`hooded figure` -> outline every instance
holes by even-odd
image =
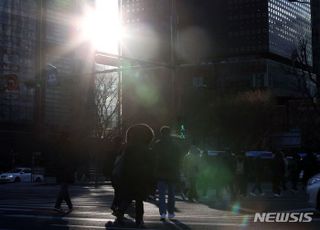
[[[137,227],[143,226],[143,215],[144,211],[143,206],[143,202],[152,192],[154,181],[153,177],[154,163],[154,158],[150,149],[151,140],[152,142],[154,135],[153,131],[147,124],[137,124],[132,126],[127,130],[126,137],[126,143],[121,157],[117,160],[113,174],[113,178],[117,178],[116,182],[119,190],[120,198],[119,207],[115,214],[117,218],[116,221],[117,224],[123,224],[123,217],[125,212],[132,201],[135,200],[136,212],[136,223]]]

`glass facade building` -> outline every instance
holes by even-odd
[[[16,1],[4,0],[0,2],[0,60],[0,122],[12,122],[24,124],[30,124],[33,120],[35,90],[30,83],[35,80],[36,74],[36,60],[37,38],[37,32],[38,28],[37,23],[37,5],[35,0]]]
[[[144,60],[148,62],[161,63],[171,63],[171,57],[171,0],[122,0],[121,4],[122,20],[125,32],[125,36],[122,44],[122,55],[133,59]],[[168,123],[168,118],[172,112],[169,110],[172,105],[172,81],[170,69],[156,64],[148,66],[152,68],[135,68],[126,70],[122,74],[122,115],[123,127],[127,127],[134,123],[146,122],[153,127],[159,127],[165,123]],[[141,66],[141,62],[133,62],[130,63],[135,66]]]
[[[85,3],[85,1],[65,0],[52,0],[48,1],[42,0],[4,0],[0,2],[0,48],[0,123],[5,123],[27,125],[33,125],[37,122],[37,116],[41,116],[41,120],[46,127],[55,128],[67,127],[71,120],[70,106],[74,85],[72,83],[75,71],[75,64],[79,62],[75,57],[75,50],[83,49],[76,46],[73,43],[76,30],[73,18],[77,11],[80,12],[80,5]],[[48,69],[48,65],[54,68],[54,72]],[[41,93],[36,91],[41,87]],[[42,99],[37,99],[40,95]],[[41,115],[38,114],[40,109]],[[51,79],[47,78],[51,75]],[[41,13],[43,18],[40,18]]]
[[[297,49],[299,45],[299,41],[303,40],[307,42],[308,63],[312,66],[312,44],[311,21],[311,12],[309,4],[293,3],[286,0],[269,0],[268,3],[268,18],[269,32],[269,50],[270,52],[281,56],[290,59],[295,49]]]
[[[171,0],[121,0],[122,21],[127,35],[124,37],[122,50],[124,56],[141,59],[161,61],[167,61],[170,56],[170,49],[171,29],[170,25],[171,15]]]
[[[74,25],[72,25],[72,14],[76,11],[76,7],[75,1],[71,0],[64,1],[54,0],[46,1],[45,36],[46,45],[45,64],[54,66],[56,70],[55,77],[50,83],[47,78],[46,81],[44,100],[44,109],[43,113],[45,125],[51,128],[55,128],[68,127],[68,123],[70,123],[70,106],[72,94],[72,75],[74,72],[75,60],[74,47],[72,47],[72,37],[75,30]],[[48,78],[48,74],[44,77]]]
[[[291,59],[292,53],[297,47],[299,39],[306,39],[308,43],[308,50],[311,58],[311,13],[309,4],[292,3],[287,0],[219,0],[215,1],[195,0],[177,0],[178,4],[177,10],[178,14],[179,41],[182,50],[190,50],[197,46],[201,48],[201,43],[209,44],[207,46],[211,53],[204,53],[203,59],[211,59],[242,56],[249,55],[273,54],[287,59]],[[187,31],[195,28],[206,33],[207,39],[199,37],[191,43],[192,36]],[[184,40],[190,40],[186,44]],[[193,53],[189,52],[190,56]]]

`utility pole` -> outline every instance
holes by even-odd
[[[172,113],[172,122],[176,120],[178,108],[177,110],[177,99],[176,95],[177,93],[176,86],[177,82],[176,75],[176,51],[177,31],[177,11],[176,0],[171,0],[171,4],[170,31],[170,60],[171,70],[170,68],[171,74],[171,87],[172,93],[171,91],[172,97],[172,103],[171,107]]]
[[[118,74],[118,126],[119,134],[121,135],[123,131],[122,112],[122,71],[119,71]],[[122,0],[118,0],[118,15],[121,25],[122,23]],[[119,42],[118,40],[118,54],[119,56],[118,59],[120,63],[120,58],[122,55],[122,39],[121,37]],[[121,69],[121,66],[120,67]]]
[[[36,59],[36,74],[35,95],[34,118],[35,125],[36,135],[39,136],[42,130],[43,123],[44,119],[44,101],[45,93],[44,95],[45,83],[45,75],[44,77],[45,69],[45,59],[46,59],[44,50],[46,49],[45,44],[46,19],[46,0],[38,0],[38,22],[37,37],[38,43]]]

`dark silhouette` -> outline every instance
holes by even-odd
[[[287,189],[287,181],[289,177],[289,172],[288,167],[289,163],[288,162],[287,155],[282,151],[281,150],[282,159],[283,157],[284,167],[284,173],[282,177],[281,178],[281,184],[283,191],[286,191]]]
[[[67,134],[62,134],[56,145],[57,162],[56,163],[57,168],[56,175],[57,182],[61,185],[57,197],[54,209],[59,212],[64,212],[61,206],[63,200],[65,201],[69,209],[68,212],[71,212],[73,208],[73,205],[70,198],[69,191],[69,185],[74,182],[75,167],[75,161],[70,140]]]
[[[246,196],[247,194],[248,172],[248,165],[247,161],[245,157],[245,153],[244,152],[240,152],[236,157],[235,168],[235,192],[236,196],[239,194],[243,196]]]
[[[263,166],[262,160],[260,156],[258,156],[254,159],[253,166],[253,170],[254,184],[251,190],[251,195],[256,195],[256,190],[258,191],[260,195],[264,195],[261,185],[263,172],[264,167]]]
[[[178,147],[170,135],[172,130],[167,126],[163,126],[160,130],[160,134],[161,136],[159,140],[157,140],[153,148],[156,159],[155,176],[158,183],[159,201],[159,207],[160,219],[163,220],[166,218],[167,210],[169,219],[173,219],[175,216],[174,212],[175,204],[175,192],[176,186],[179,181],[180,177],[181,155]],[[166,192],[168,192],[168,201],[166,205]]]
[[[199,148],[195,145],[195,141],[194,140],[189,150],[188,154],[184,156],[183,165],[183,171],[187,181],[188,186],[188,190],[187,194],[189,201],[196,201],[198,198],[198,194],[196,184],[197,186],[197,180],[200,170],[200,162],[201,152]]]
[[[210,158],[208,154],[208,151],[204,150],[200,157],[200,166],[201,168],[199,178],[199,189],[201,192],[200,196],[206,197],[209,188],[212,187],[213,177],[214,170],[213,172],[212,162],[210,162]]]
[[[307,155],[303,161],[303,169],[304,173],[303,178],[303,182],[304,188],[306,187],[308,180],[318,172],[317,164],[317,160],[314,154],[310,151],[309,152],[308,150]]]
[[[282,152],[276,152],[275,156],[272,162],[272,174],[273,172],[272,181],[272,188],[273,192],[276,197],[280,196],[281,190],[280,186],[283,179],[285,175],[285,163],[283,157]]]
[[[154,189],[154,179],[153,175],[154,167],[154,157],[149,147],[154,135],[153,131],[147,124],[137,124],[132,126],[127,130],[126,137],[126,143],[122,154],[115,166],[115,169],[113,175],[114,180],[119,192],[119,206],[115,213],[116,219],[114,224],[123,225],[124,223],[124,214],[133,200],[135,200],[135,221],[137,227],[144,227],[143,218],[144,211],[143,202]]]
[[[111,214],[115,215],[119,207],[120,201],[120,194],[117,182],[116,173],[118,169],[116,168],[118,167],[117,164],[119,164],[123,150],[123,142],[121,136],[116,136],[112,141],[112,154],[111,159],[113,163],[115,171],[115,176],[112,172],[111,179],[112,185],[114,189],[114,196],[113,201],[111,206],[111,210],[113,210],[113,213]]]
[[[290,163],[288,167],[289,173],[289,178],[291,182],[291,188],[294,192],[298,190],[297,184],[298,185],[299,176],[301,169],[301,163],[300,156],[296,153],[294,153],[292,157],[292,161]]]

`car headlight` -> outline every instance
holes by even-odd
[[[320,178],[318,177],[313,178],[309,179],[308,184],[308,185],[312,185],[316,183],[319,183],[320,182]]]

